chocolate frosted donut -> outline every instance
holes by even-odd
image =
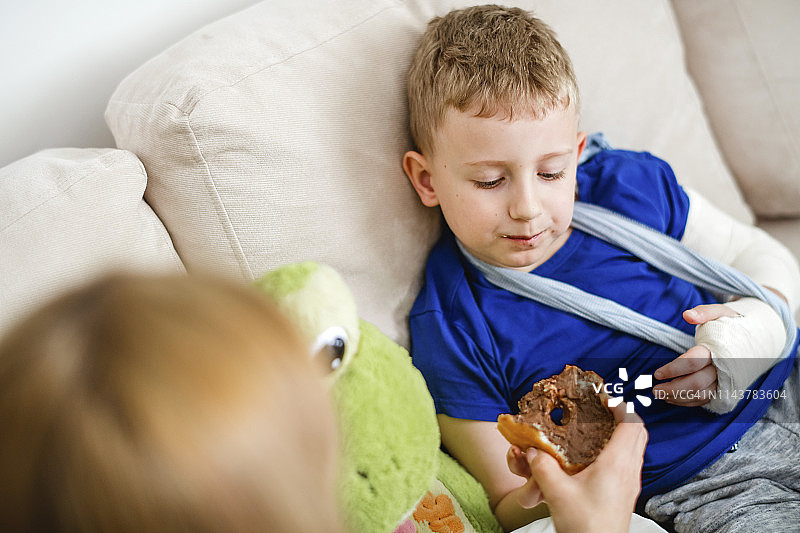
[[[577,473],[594,461],[610,437],[616,425],[613,414],[607,406],[608,395],[604,391],[602,378],[594,372],[582,370],[576,366],[567,365],[560,374],[541,380],[534,384],[532,390],[519,401],[519,415],[501,414],[498,418],[498,430],[512,444],[523,450],[532,447],[545,451],[557,459],[564,470],[571,474]],[[553,412],[558,410],[563,413],[559,421]]]

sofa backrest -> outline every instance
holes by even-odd
[[[162,223],[143,199],[147,179],[142,164],[132,153],[121,150],[61,148],[45,150],[0,168],[0,324],[0,335],[18,319],[36,307],[63,292],[109,271],[162,272],[183,272],[184,268]]]
[[[414,48],[429,19],[470,3],[456,0],[355,0],[348,2],[269,0],[197,31],[142,66],[123,81],[109,102],[105,116],[119,147],[133,152],[144,162],[149,180],[145,197],[164,222],[188,270],[214,270],[249,280],[282,263],[311,259],[330,264],[339,270],[353,289],[361,314],[401,344],[407,344],[406,317],[420,284],[425,257],[441,230],[438,211],[422,207],[401,169],[401,155],[412,147],[407,128],[405,74]],[[614,146],[653,152],[671,162],[680,180],[710,197],[715,203],[743,221],[752,217],[722,160],[685,67],[680,38],[669,1],[518,0],[506,3],[532,10],[555,29],[573,58],[582,91],[582,127],[590,132],[603,131]]]
[[[771,0],[767,2],[731,0],[672,0],[687,53],[688,70],[696,81],[722,152],[747,202],[759,219],[800,218],[800,34],[797,30],[797,22],[800,18],[800,3],[795,0]],[[796,254],[800,251],[800,245],[794,228],[795,237],[783,236],[783,229],[780,223],[769,227],[793,247]]]

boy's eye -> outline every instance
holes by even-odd
[[[538,175],[546,180],[557,180],[563,178],[565,175],[565,170],[561,170],[561,171],[554,173],[550,173],[540,172]]]
[[[497,179],[489,181],[475,181],[475,186],[480,189],[490,189],[494,188],[500,184],[504,179],[502,177]]]

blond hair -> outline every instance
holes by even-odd
[[[252,532],[340,531],[334,487],[336,444],[333,417],[323,382],[294,329],[263,296],[245,287],[212,278],[111,276],[59,298],[20,323],[0,344],[0,531],[59,531],[178,532],[229,531]]]
[[[442,124],[449,107],[462,112],[471,111],[480,117],[492,117],[500,113],[511,119],[519,112],[539,119],[554,109],[566,108],[571,104],[579,110],[579,92],[570,58],[559,42],[554,32],[543,22],[522,9],[485,5],[456,10],[430,21],[414,55],[408,77],[408,93],[411,133],[418,149],[423,153],[433,153],[435,132]]]

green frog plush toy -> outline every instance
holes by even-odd
[[[491,512],[485,491],[461,466],[440,449],[440,437],[432,400],[422,376],[412,365],[408,353],[369,323],[360,319],[351,293],[336,271],[324,265],[309,262],[289,265],[268,273],[256,281],[256,286],[271,296],[305,336],[316,357],[321,358],[329,372],[328,381],[339,421],[341,444],[339,492],[347,529],[356,533],[469,532],[498,532],[503,531]]]

